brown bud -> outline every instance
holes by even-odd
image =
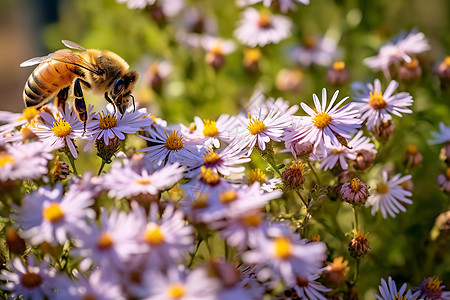
[[[346,183],[342,185],[340,192],[343,199],[350,204],[354,205],[365,204],[369,195],[367,185],[357,178],[353,178],[353,179]]]
[[[344,294],[344,300],[359,300],[358,292],[355,290],[350,290],[350,291]]]
[[[369,151],[365,150],[363,150],[356,153],[356,157],[354,161],[354,167],[359,170],[365,170],[371,167],[373,164],[376,156],[374,152]]]
[[[450,56],[447,56],[438,66],[435,71],[437,75],[441,81],[441,85],[444,87],[449,86],[450,84]]]
[[[437,181],[440,188],[446,193],[450,193],[450,167],[446,169],[446,170],[443,174],[439,174],[437,178]]]
[[[160,6],[155,4],[148,7],[148,11],[151,17],[157,24],[160,27],[164,26],[166,22],[166,17],[161,7]]]
[[[395,129],[395,126],[390,120],[386,122],[383,122],[379,125],[378,126],[371,129],[371,131],[378,139],[387,140],[391,137]]]
[[[344,281],[346,277],[347,273],[349,269],[347,260],[346,262],[343,257],[336,257],[338,258],[334,259],[332,263],[331,263],[327,266],[322,274],[326,286],[335,287],[341,285]]]
[[[61,181],[66,179],[69,174],[70,176],[69,165],[63,161],[61,161],[59,160],[59,156],[57,156],[55,160],[54,164],[51,170],[51,173],[55,181]]]
[[[111,158],[120,150],[120,140],[115,136],[114,138],[110,138],[107,146],[103,138],[97,139],[96,142],[97,152],[97,156],[98,156],[108,164],[112,162]]]
[[[349,251],[351,256],[355,258],[360,258],[367,254],[371,249],[370,246],[369,242],[367,239],[368,233],[364,233],[363,231],[359,231],[353,230],[354,236],[350,242],[348,246]]]
[[[422,75],[422,69],[419,63],[418,59],[414,58],[409,62],[404,62],[399,68],[397,72],[398,80],[403,81],[410,83],[418,82]]]
[[[332,86],[341,86],[347,83],[349,79],[349,72],[345,65],[346,64],[342,61],[337,61],[333,63],[333,65],[327,70],[326,77],[326,82]]]
[[[6,229],[6,243],[10,251],[11,252],[18,255],[22,255],[25,251],[26,250],[26,246],[25,241],[21,238],[16,230],[13,226],[8,226]]]
[[[440,159],[444,160],[447,165],[450,166],[450,142],[448,142],[442,147],[440,155]]]
[[[278,72],[278,73],[276,77],[276,86],[278,90],[283,91],[297,92],[301,89],[303,82],[303,78],[304,76],[301,70],[297,69],[293,69],[291,70],[287,69],[283,69]]]
[[[409,145],[407,150],[405,154],[405,163],[408,168],[419,166],[423,160],[423,157],[421,153],[420,153],[415,145]]]
[[[246,71],[249,73],[253,74],[258,72],[259,70],[259,61],[261,57],[261,51],[257,48],[254,48],[250,49],[245,49],[244,52],[244,56],[243,65]]]
[[[214,68],[215,71],[217,71],[222,68],[226,61],[226,56],[221,53],[217,53],[213,51],[211,51],[207,53],[205,59],[206,63],[210,65]]]
[[[282,179],[284,184],[289,188],[296,189],[301,187],[305,181],[304,175],[308,172],[305,170],[305,166],[302,162],[293,161],[291,166],[286,169],[282,174]]]

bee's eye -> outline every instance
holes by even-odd
[[[122,92],[124,86],[124,82],[120,77],[115,83],[113,92],[116,96],[117,95]]]

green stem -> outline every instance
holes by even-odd
[[[276,167],[276,163],[273,157],[267,157],[266,160],[270,166],[270,167],[274,170],[275,174],[276,172],[281,179],[282,175],[277,166]]]
[[[200,245],[203,240],[200,237],[197,243],[196,247],[194,251],[191,255],[190,261],[188,265],[188,269],[189,268],[192,266],[194,259],[195,256],[199,249]]]
[[[310,169],[314,175],[318,185],[320,186],[320,180],[316,172],[315,171],[315,170],[309,160],[307,160],[307,163]]]
[[[106,163],[106,161],[102,159],[102,162],[98,172],[97,176],[100,176],[103,169]]]
[[[68,156],[71,166],[72,166],[73,172],[76,176],[79,176],[78,173],[77,169],[76,169],[74,157],[70,154],[66,155]]]
[[[299,196],[306,208],[308,211],[308,204],[301,194],[297,189],[296,191],[297,195]]]
[[[356,268],[355,270],[353,282],[350,284],[350,288],[351,288],[356,285],[359,275],[360,259],[358,259],[360,258],[356,259]]]
[[[355,221],[355,230],[357,231],[359,229],[358,214],[358,207],[353,205],[352,207],[353,209]]]

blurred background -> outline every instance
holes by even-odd
[[[430,131],[436,131],[440,120],[450,126],[450,97],[448,92],[441,91],[439,81],[432,70],[450,51],[450,0],[379,0],[375,1],[355,0],[312,0],[309,6],[299,5],[298,10],[290,15],[295,27],[291,38],[278,44],[263,48],[258,75],[245,73],[242,65],[243,47],[228,56],[226,64],[218,73],[204,62],[204,53],[178,44],[174,37],[187,26],[184,20],[166,20],[164,24],[158,24],[147,10],[129,10],[126,5],[110,0],[0,0],[0,91],[0,110],[19,112],[23,109],[22,89],[34,67],[20,68],[18,64],[32,57],[45,55],[63,47],[61,39],[73,40],[87,48],[108,49],[122,56],[132,67],[140,72],[141,78],[134,92],[137,100],[150,108],[152,113],[171,122],[182,122],[188,126],[195,115],[213,119],[225,112],[233,114],[246,104],[256,84],[260,84],[269,96],[282,96],[294,105],[303,101],[311,103],[312,93],[319,93],[322,88],[335,89],[324,82],[326,67],[315,67],[302,70],[301,88],[293,91],[281,90],[274,81],[280,69],[294,67],[295,63],[286,54],[288,49],[311,36],[327,34],[338,40],[339,58],[345,61],[350,71],[350,81],[373,81],[374,77],[382,78],[382,74],[375,74],[362,63],[363,58],[375,55],[380,45],[402,31],[416,28],[425,34],[432,47],[421,59],[423,77],[419,83],[401,85],[400,89],[409,91],[415,99],[413,115],[396,120],[396,137],[386,145],[379,161],[392,164],[398,172],[414,174],[414,205],[395,219],[381,219],[379,215],[372,218],[368,209],[364,210],[363,227],[372,232],[372,253],[362,266],[359,287],[361,295],[371,295],[382,277],[392,276],[399,282],[410,282],[412,286],[419,284],[425,276],[437,275],[450,287],[450,266],[448,236],[445,243],[435,243],[431,238],[437,215],[449,208],[449,197],[438,190],[435,177],[446,169],[444,163],[438,159],[439,147],[429,145]],[[218,35],[231,39],[241,11],[232,0],[224,1],[186,1],[216,23]],[[172,66],[172,72],[162,91],[152,90],[145,79],[150,60],[168,60]],[[425,157],[422,166],[414,170],[406,170],[402,164],[408,144],[415,144]],[[344,230],[351,230],[350,214],[344,212],[339,216]],[[326,240],[338,253],[347,249],[330,238]],[[104,103],[103,99],[86,94],[89,103]],[[348,84],[340,87],[342,96],[352,95]],[[328,234],[317,229],[326,239]]]

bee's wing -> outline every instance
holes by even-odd
[[[66,40],[62,40],[62,43],[69,48],[74,49],[85,51],[87,50],[87,49],[76,43],[72,41]]]
[[[25,61],[20,64],[20,67],[26,67],[35,65],[40,63],[50,58],[48,55],[47,56],[37,57],[32,58]]]
[[[48,55],[48,57],[54,60],[74,65],[78,66],[96,74],[101,74],[104,72],[96,65],[94,65],[87,62],[80,54],[73,52],[69,50],[60,50],[55,52]]]

